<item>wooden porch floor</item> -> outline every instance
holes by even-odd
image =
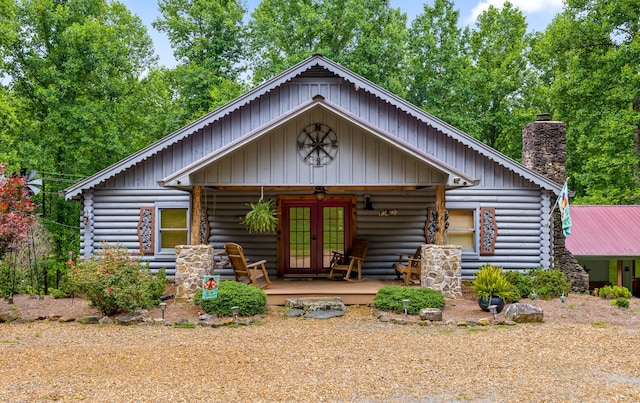
[[[371,279],[365,278],[359,282],[349,282],[342,280],[330,280],[327,278],[297,279],[272,279],[270,286],[264,289],[267,295],[267,303],[270,305],[284,305],[287,298],[297,297],[338,296],[342,298],[343,303],[347,305],[362,304],[371,304],[379,288],[388,285],[401,285],[401,281],[393,279]],[[258,285],[262,284],[259,278]]]

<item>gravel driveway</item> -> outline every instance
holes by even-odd
[[[261,324],[235,327],[183,329],[159,325],[142,325],[127,327],[116,325],[87,325],[41,321],[17,324],[0,324],[0,402],[88,401],[93,402],[189,402],[193,401],[248,402],[432,402],[466,401],[489,402],[532,402],[637,401],[640,394],[640,330],[636,325],[639,311],[628,311],[634,322],[629,326],[612,325],[599,320],[565,320],[560,316],[540,324],[524,324],[513,326],[401,325],[378,321],[369,307],[351,306],[344,317],[321,320],[282,317],[282,307],[274,307]]]

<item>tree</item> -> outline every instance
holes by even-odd
[[[601,0],[568,1],[565,9],[536,41],[533,62],[541,73],[547,103],[553,107],[554,117],[567,122],[568,160],[568,171],[573,187],[577,192],[576,203],[640,204],[640,79],[640,38],[638,34],[640,26],[640,5],[637,0],[624,0],[613,2]]]
[[[459,18],[459,11],[454,9],[454,3],[450,0],[435,0],[433,6],[424,5],[424,12],[416,17],[412,24],[408,37],[409,71],[406,84],[409,89],[407,96],[409,101],[421,107],[430,113],[456,126],[461,127],[467,118],[465,111],[468,90],[464,76],[465,72],[471,67],[470,60],[465,53],[465,45],[463,41],[462,30],[458,28]]]
[[[243,70],[241,66],[242,58],[242,45],[244,37],[244,27],[242,21],[245,11],[238,0],[159,0],[159,5],[162,17],[153,22],[153,26],[162,32],[166,32],[174,50],[174,55],[180,64],[167,77],[179,95],[175,107],[182,109],[181,118],[184,122],[197,118],[236,97],[245,89],[239,82]]]
[[[148,93],[151,89],[142,87],[145,76],[150,76],[156,62],[151,41],[141,20],[129,12],[126,7],[117,1],[97,0],[21,0],[16,2],[15,23],[20,27],[7,50],[6,56],[11,106],[20,125],[6,134],[15,150],[13,165],[57,175],[64,174],[64,180],[78,179],[98,171],[121,159],[165,134],[164,129],[148,124],[142,125],[135,117],[148,112],[150,103],[159,99]],[[40,197],[46,198],[46,215],[43,219],[53,236],[54,253],[62,259],[65,251],[77,248],[79,205],[66,202],[56,194],[70,182],[50,181],[45,180],[46,192],[42,192]],[[140,99],[141,94],[146,94],[149,103]]]
[[[520,11],[507,2],[499,9],[492,6],[479,16],[475,28],[458,29],[459,15],[452,0],[435,0],[433,6],[424,5],[424,12],[416,17],[409,32],[409,45],[410,75],[407,83],[409,100],[429,112],[515,159],[521,156],[521,128],[535,115],[528,100],[533,77],[527,63],[527,53],[530,39],[524,17]]]
[[[3,271],[6,267],[7,273],[2,273],[1,279],[8,281],[1,289],[5,290],[11,304],[15,285],[15,266],[9,262],[3,262],[7,254],[17,252],[22,248],[29,233],[36,220],[36,216],[32,214],[35,208],[31,200],[30,195],[27,189],[25,177],[21,177],[16,174],[6,176],[6,166],[0,163],[0,263],[7,263],[0,266]]]
[[[35,208],[31,200],[30,194],[27,189],[25,177],[21,177],[15,174],[6,177],[6,166],[0,163],[0,259],[3,259],[6,253],[16,251],[21,247],[36,219],[36,216],[32,214]]]
[[[289,0],[263,0],[254,11],[249,22],[249,52],[254,84],[269,78],[313,54],[321,54],[337,62],[389,90],[403,96],[406,91],[404,79],[406,36],[406,14],[401,13],[399,9],[391,8],[388,0],[305,0],[301,1]]]
[[[136,112],[123,109],[123,100],[132,95],[139,84],[139,79],[155,62],[151,41],[140,19],[134,16],[120,3],[103,0],[79,0],[65,1],[43,0],[24,0],[18,6],[18,20],[22,28],[13,48],[11,71],[13,93],[22,100],[19,115],[22,122],[21,147],[28,148],[29,154],[24,153],[22,164],[33,163],[44,171],[89,174],[105,167],[129,154],[132,150],[129,144],[149,135],[133,128],[121,126],[122,116]]]
[[[3,147],[0,151],[0,161],[12,161],[15,157],[15,151],[13,133],[19,123],[15,111],[11,94],[3,84],[8,58],[8,49],[16,37],[17,28],[15,15],[16,13],[16,6],[14,0],[0,0],[0,143]]]
[[[471,65],[464,71],[465,81],[469,88],[465,93],[468,99],[463,109],[472,117],[462,124],[461,128],[490,146],[514,158],[521,157],[521,128],[530,121],[533,114],[527,103],[525,95],[526,85],[531,74],[526,53],[530,45],[530,36],[527,32],[527,25],[523,14],[509,2],[505,2],[502,8],[498,9],[492,6],[479,16],[475,29],[467,29],[465,33]]]

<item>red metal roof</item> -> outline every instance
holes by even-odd
[[[564,240],[567,248],[574,256],[631,256],[636,257],[640,256],[640,205],[602,205],[598,206],[586,205],[570,205],[570,214],[572,223],[571,235]]]

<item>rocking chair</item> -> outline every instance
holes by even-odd
[[[422,248],[420,245],[413,255],[398,254],[399,258],[398,262],[394,263],[393,267],[398,277],[403,279],[403,285],[409,285],[414,280],[421,281],[421,260],[422,262],[421,254]]]
[[[369,246],[369,241],[364,239],[356,239],[353,243],[351,250],[347,255],[339,252],[334,251],[333,254],[330,265],[331,269],[328,278],[334,280],[334,271],[342,271],[346,272],[343,278],[347,281],[360,281],[362,277],[361,271],[363,262]],[[352,271],[357,272],[357,280],[352,280],[351,275]]]
[[[246,259],[241,245],[234,243],[229,243],[225,245],[225,251],[229,261],[233,269],[235,280],[238,281],[243,277],[247,277],[251,285],[257,286],[257,278],[264,277],[266,284],[260,288],[267,288],[271,283],[265,266],[266,260],[262,260],[252,263],[248,263]]]

